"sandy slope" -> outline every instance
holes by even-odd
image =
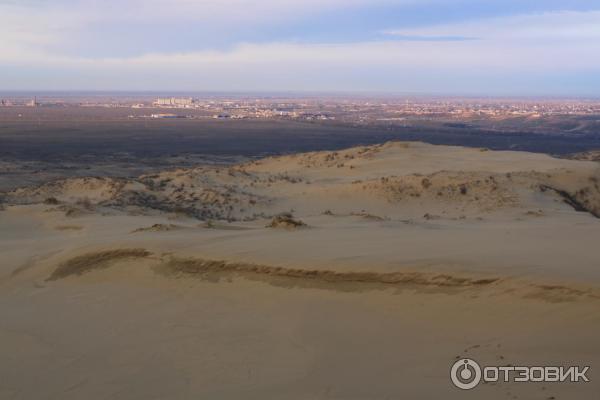
[[[596,249],[600,232],[600,168],[598,163],[555,159],[544,155],[425,145],[420,143],[390,143],[378,146],[270,158],[229,168],[195,168],[130,179],[75,178],[6,193],[0,217],[0,310],[0,344],[5,361],[0,365],[0,398],[51,398],[184,399],[193,398],[377,399],[396,398],[591,398],[600,391],[600,341],[600,253]],[[456,357],[466,355],[488,364],[591,364],[591,384],[488,384],[466,394],[451,387],[448,372]],[[272,218],[283,212],[292,213],[271,224]]]

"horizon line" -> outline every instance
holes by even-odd
[[[68,95],[97,94],[122,96],[123,95],[162,95],[166,94],[177,95],[260,95],[264,96],[275,95],[310,96],[323,97],[327,96],[340,97],[401,97],[426,97],[449,98],[471,98],[478,99],[483,98],[506,99],[600,99],[600,95],[582,94],[538,94],[534,93],[526,94],[474,93],[426,92],[377,91],[341,90],[193,90],[143,89],[139,90],[115,89],[50,89],[0,89],[0,96],[25,94],[30,95],[43,95],[57,94]]]

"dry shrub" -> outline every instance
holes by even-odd
[[[305,223],[299,220],[294,219],[292,213],[283,213],[274,217],[271,222],[267,227],[272,228],[280,228],[293,229],[302,227],[306,227]]]

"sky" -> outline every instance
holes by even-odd
[[[600,96],[600,3],[595,0],[190,0],[0,0],[0,90],[99,90],[146,91],[321,92],[413,94],[560,96]]]

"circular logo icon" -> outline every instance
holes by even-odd
[[[480,383],[482,376],[482,372],[478,363],[471,359],[460,359],[452,366],[450,374],[453,384],[460,389],[465,390],[473,389]]]

